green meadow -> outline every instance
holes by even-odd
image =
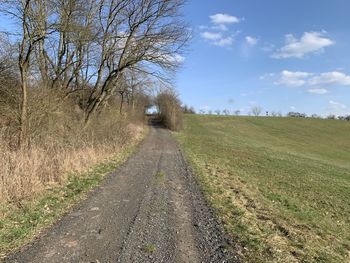
[[[181,146],[210,204],[216,209],[218,217],[223,223],[227,232],[233,239],[235,248],[244,262],[350,262],[350,122],[334,120],[296,118],[252,117],[239,117],[187,115],[185,119],[185,127],[182,132],[174,134]]]

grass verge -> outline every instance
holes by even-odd
[[[79,202],[83,200],[88,192],[101,183],[104,177],[109,173],[113,171],[123,163],[136,150],[137,146],[148,132],[146,130],[137,140],[121,149],[119,153],[99,164],[92,167],[87,171],[79,174],[73,174],[69,175],[66,181],[59,185],[54,185],[44,191],[44,192],[30,200],[14,203],[7,204],[0,207],[0,259],[10,252],[31,241],[36,236],[46,228],[53,224]]]
[[[213,116],[185,116],[185,130],[174,135],[182,146],[198,180],[210,203],[215,209],[224,226],[237,245],[236,250],[242,258],[242,262],[350,262],[350,163],[349,140],[350,123],[332,120],[277,118],[233,117]]]

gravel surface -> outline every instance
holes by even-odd
[[[172,138],[167,130],[157,127],[151,127],[150,133],[133,156],[115,172],[106,177],[103,183],[88,195],[88,197],[71,212],[35,241],[6,258],[3,262],[94,262],[98,263],[111,262],[239,262],[231,249],[230,242],[225,236],[212,211],[208,206],[187,165],[177,144]]]

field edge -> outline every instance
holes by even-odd
[[[119,152],[102,162],[91,167],[82,173],[69,175],[66,181],[60,184],[46,190],[31,200],[18,204],[13,204],[9,207],[2,208],[2,213],[6,215],[0,219],[0,260],[9,254],[32,242],[56,223],[83,201],[91,191],[98,187],[105,177],[115,170],[121,165],[126,162],[131,155],[136,151],[149,132],[149,127],[145,124],[140,136],[121,148]]]

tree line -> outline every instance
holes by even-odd
[[[342,116],[342,115],[337,116],[333,114],[329,114],[328,116],[324,117],[321,116],[317,114],[314,114],[308,115],[305,113],[291,111],[286,114],[285,117],[300,118],[317,118],[336,119],[341,120],[350,121],[350,115],[346,115]],[[238,116],[242,113],[240,112],[242,111],[238,110],[231,111],[227,109],[221,110],[218,109],[213,111],[214,110],[207,110],[201,109],[197,112],[200,114],[204,114],[213,115],[213,114],[220,115],[227,115],[225,116],[233,115]],[[258,106],[253,106],[251,110],[248,114],[250,116],[252,115],[258,117],[258,116],[262,116],[262,108]],[[264,113],[266,117],[283,117],[283,114],[279,111],[274,111],[268,112],[270,111],[265,111]],[[188,111],[188,107],[186,106],[183,111],[185,113],[196,113],[194,110],[190,112]]]
[[[180,57],[189,39],[190,35],[187,25],[182,21],[180,12],[185,0],[1,0],[0,5],[0,12],[17,24],[18,32],[1,32],[0,62],[1,98],[0,107],[7,108],[9,104],[14,105],[13,110],[17,112],[19,145],[26,145],[28,141],[28,128],[30,124],[28,113],[30,93],[40,89],[49,91],[50,96],[57,96],[59,101],[72,99],[83,112],[82,120],[87,126],[93,117],[102,113],[114,100],[118,99],[121,113],[126,102],[131,108],[135,108],[139,99],[145,108],[147,91],[154,81],[168,82],[181,61]],[[53,100],[47,96],[45,100]]]

